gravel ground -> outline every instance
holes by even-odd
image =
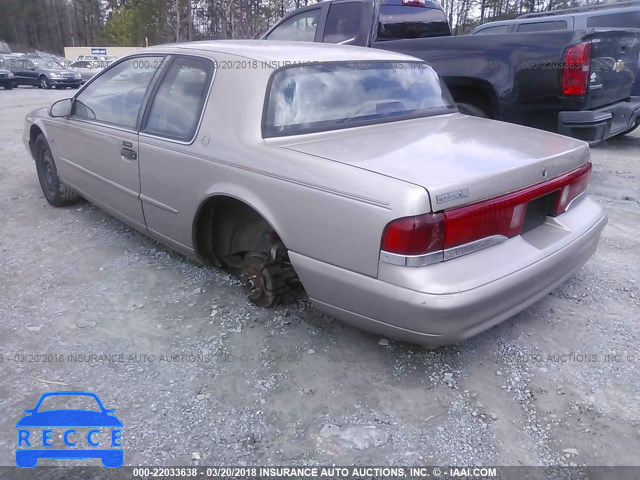
[[[248,305],[234,277],[193,263],[140,234],[87,203],[61,209],[50,208],[41,192],[32,161],[20,141],[24,114],[70,93],[23,88],[0,92],[0,352],[0,465],[12,465],[16,439],[15,424],[25,408],[32,408],[41,394],[55,389],[95,391],[124,423],[125,465],[306,464],[417,465],[421,464],[540,465],[638,465],[640,447],[640,283],[640,132],[594,148],[591,195],[607,209],[610,217],[597,254],[566,283],[526,311],[468,342],[434,351],[384,339],[341,324],[305,304],[264,310]],[[37,354],[53,354],[62,361],[43,361]],[[116,362],[107,362],[100,354],[118,355]]]

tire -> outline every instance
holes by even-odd
[[[471,104],[465,103],[456,103],[457,106],[460,113],[467,115],[474,116],[482,118],[490,118],[487,112],[486,112],[481,108],[477,106]]]
[[[636,123],[635,125],[626,131],[620,134],[620,136],[628,134],[632,132],[637,129],[640,125],[640,123]]]
[[[39,79],[39,81],[38,88],[43,89],[50,89],[53,87],[52,86],[49,82],[49,81],[45,75],[41,75]]]
[[[42,134],[37,137],[35,144],[35,157],[36,166],[39,182],[46,200],[52,205],[56,207],[63,207],[75,203],[80,199],[79,195],[71,190],[61,182],[58,176],[54,159],[45,137]]]
[[[14,87],[14,85],[10,84],[8,84],[3,87],[7,90],[12,90]]]
[[[73,89],[79,89],[80,87],[80,85],[74,85],[70,87]]]

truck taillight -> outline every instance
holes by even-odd
[[[565,212],[569,204],[587,189],[592,166],[587,163],[577,169],[547,181],[498,197],[438,213],[434,213],[402,218],[392,221],[385,227],[382,238],[381,251],[395,255],[414,256],[441,253],[440,260],[446,260],[478,250],[523,233],[528,203],[551,194],[556,202],[550,205],[547,215],[556,216]],[[418,261],[415,265],[421,265]]]
[[[402,5],[405,6],[424,7],[426,6],[426,0],[402,0]]]
[[[569,47],[564,51],[563,58],[562,81],[562,94],[566,96],[577,96],[586,94],[589,75],[591,51],[591,42],[583,42]]]

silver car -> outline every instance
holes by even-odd
[[[101,61],[93,61],[81,60],[70,64],[69,69],[74,71],[80,75],[82,79],[82,84],[90,80],[98,73],[103,70],[104,67]]]
[[[321,44],[250,41],[218,41],[153,47],[116,61],[74,96],[27,115],[23,140],[32,154],[45,198],[54,206],[66,206],[82,196],[119,219],[193,259],[239,273],[248,299],[263,307],[308,296],[316,308],[342,320],[391,337],[429,345],[441,345],[468,338],[518,313],[561,284],[593,254],[607,219],[604,210],[585,194],[591,170],[589,145],[581,141],[525,127],[459,114],[446,88],[431,67],[415,58],[387,51]]]

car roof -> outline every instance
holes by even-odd
[[[481,30],[487,29],[488,28],[502,26],[507,25],[511,25],[515,23],[515,19],[510,19],[512,20],[502,20],[493,22],[489,22],[479,25],[469,32],[470,36]]]
[[[319,43],[266,40],[220,40],[218,41],[205,41],[160,45],[139,50],[130,55],[145,53],[192,53],[209,54],[221,53],[238,56],[253,60],[267,62],[277,62],[274,68],[281,66],[285,62],[299,63],[333,61],[357,61],[396,60],[403,61],[416,59],[409,56],[389,51],[359,47]]]

